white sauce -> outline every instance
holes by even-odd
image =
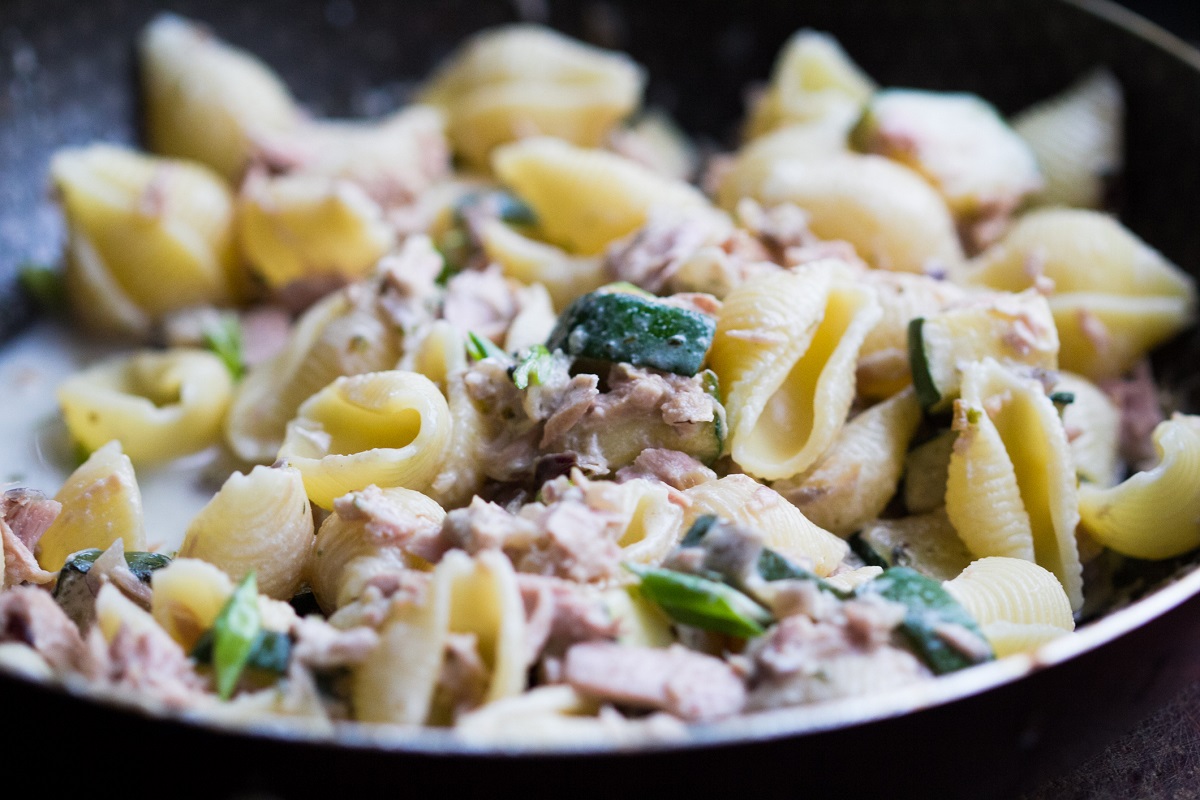
[[[0,443],[0,482],[7,488],[18,486],[38,489],[53,497],[76,464],[76,453],[60,416],[55,393],[58,384],[69,375],[102,358],[129,349],[85,341],[58,325],[42,321],[0,349]],[[172,553],[179,548],[189,522],[212,495],[214,485],[204,477],[219,453],[214,449],[158,467],[135,466],[144,509],[147,544],[150,550]]]

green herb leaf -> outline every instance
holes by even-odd
[[[761,635],[774,619],[769,611],[744,594],[721,582],[671,570],[626,564],[626,568],[641,578],[639,589],[646,598],[657,604],[675,621],[699,628],[746,638]]]
[[[545,346],[539,344],[525,349],[518,357],[516,366],[512,370],[511,377],[516,388],[523,390],[530,385],[540,385],[544,379],[548,377],[553,366],[553,359],[551,354]]]
[[[937,675],[952,672],[995,657],[975,620],[939,583],[907,567],[893,567],[871,581],[859,587],[855,595],[876,594],[905,606],[908,611],[901,627],[916,651]],[[947,635],[947,631],[956,628],[962,634],[978,638],[978,653],[965,652]]]
[[[241,582],[216,619],[213,627],[212,660],[216,676],[218,694],[223,700],[231,697],[250,656],[261,629],[261,619],[257,603],[257,589],[255,575],[252,571]]]
[[[706,514],[700,516],[695,520],[679,543],[679,547],[691,547],[698,546],[704,537],[712,527],[718,520],[717,516],[710,514]]]
[[[19,283],[26,293],[32,298],[39,308],[46,312],[55,313],[62,311],[66,305],[67,294],[63,275],[61,271],[45,265],[26,263],[19,268]]]
[[[235,381],[244,376],[245,366],[243,347],[242,327],[236,313],[226,313],[201,333],[205,347],[219,357]]]
[[[489,339],[474,332],[468,332],[466,346],[468,355],[476,362],[488,358],[498,358],[505,361],[510,360],[510,356]]]
[[[840,599],[848,599],[851,594],[830,584],[814,573],[796,564],[781,554],[769,548],[763,548],[757,564],[757,571],[762,578],[767,581],[790,580],[811,580],[823,591],[831,594]]]

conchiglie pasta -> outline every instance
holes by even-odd
[[[394,243],[394,234],[384,219],[382,210],[361,187],[348,181],[301,173],[272,178],[255,174],[245,182],[239,197],[237,222],[240,246],[251,267],[272,287],[281,287],[295,280],[333,275],[352,280],[365,275]]]
[[[1050,572],[1034,563],[1021,559],[998,557],[987,557],[975,561],[958,576],[944,583],[944,587],[971,615],[979,624],[984,635],[1000,657],[1030,649],[1043,642],[1074,630],[1074,621],[1070,602],[1059,580]]]
[[[225,303],[233,299],[236,265],[233,241],[233,197],[219,177],[198,163],[147,156],[109,144],[59,151],[51,162],[51,175],[65,215],[69,240],[65,279],[72,313],[82,324],[100,332],[146,336],[152,324],[172,310],[205,303]]]
[[[790,558],[812,564],[815,572],[822,576],[831,573],[848,553],[848,547],[844,541],[811,522],[793,505],[772,489],[758,483],[746,475],[735,474],[690,488],[684,492],[691,504],[685,512],[684,525],[685,530],[700,516],[709,514],[756,529],[763,534],[765,545]]]
[[[237,581],[254,571],[260,593],[281,600],[289,600],[300,587],[303,569],[313,543],[314,529],[312,514],[300,474],[294,469],[257,466],[248,474],[234,472],[189,525],[178,555],[202,559],[219,567]]]
[[[1077,473],[1081,480],[1101,486],[1110,486],[1117,482],[1121,466],[1119,455],[1121,412],[1105,392],[1082,376],[1061,372],[1052,392],[1070,394],[1070,402],[1063,407],[1061,415]]]
[[[882,512],[896,492],[905,461],[905,451],[923,415],[911,389],[899,394],[862,412],[847,423],[826,453],[811,469],[796,477],[773,484],[773,488],[797,506],[812,522],[839,536],[848,536]]]
[[[587,147],[598,147],[619,122],[638,107],[645,78],[639,66],[625,55],[590,46],[543,27],[532,25],[513,25],[479,33],[450,58],[420,94],[422,101],[443,109],[448,119],[448,132],[456,150],[472,167],[486,168],[491,151],[499,145],[533,135],[550,135]]]
[[[1022,379],[991,359],[972,364],[963,371],[962,397],[955,405],[954,429],[959,433],[949,463],[945,508],[960,537],[976,557],[1007,556],[1036,562],[1054,574],[1064,586],[1074,610],[1082,606],[1082,574],[1075,534],[1079,516],[1074,466],[1059,415],[1037,381]]]
[[[779,161],[749,195],[769,206],[790,201],[809,213],[809,229],[821,239],[850,241],[859,255],[873,267],[895,271],[924,273],[939,272],[954,268],[964,259],[954,222],[944,201],[928,183],[909,169],[880,156],[847,154],[818,160],[792,159]]]
[[[119,440],[125,453],[138,464],[164,461],[198,451],[216,443],[233,390],[231,374],[219,358],[206,351],[178,349],[163,352],[147,351],[106,361],[69,377],[58,389],[58,398],[65,423],[73,438],[90,451],[114,439]]]
[[[754,138],[791,122],[811,120],[836,115],[854,117],[876,89],[874,82],[849,58],[835,38],[827,34],[803,28],[792,35],[777,58],[768,89],[751,110],[746,132],[747,138]]]
[[[363,490],[349,493],[334,503],[334,512],[321,524],[306,572],[313,592],[322,609],[330,613],[358,599],[369,581],[381,575],[392,574],[418,566],[402,547],[408,539],[419,534],[437,533],[446,514],[436,502],[420,492],[397,487],[382,489],[370,485]]]
[[[460,551],[450,551],[437,566],[424,599],[419,602],[396,605],[380,630],[380,643],[353,674],[352,697],[359,720],[405,724],[446,724],[453,721],[456,710],[438,706],[435,689],[450,634],[473,634],[478,654],[489,672],[488,683],[483,699],[486,704],[524,691],[526,666],[524,608],[511,564],[498,552],[486,551],[472,559]]]
[[[1060,337],[1060,362],[1062,366],[1094,380],[1118,377],[1127,372],[1153,349],[1184,329],[1194,318],[1194,303],[1191,297],[1134,297],[1097,292],[1087,293],[1080,292],[1053,296],[1048,299]]]
[[[541,283],[550,294],[555,309],[562,310],[578,297],[595,290],[609,281],[602,261],[598,256],[584,257],[572,256],[560,248],[526,237],[499,220],[489,219],[480,224],[479,234],[484,252],[491,262],[499,264],[505,276],[528,284]]]
[[[451,418],[447,402],[435,384],[421,374],[402,371],[386,371],[339,378],[299,406],[298,415],[289,425],[278,458],[299,470],[310,499],[322,508],[331,508],[335,498],[373,484],[383,487],[398,486],[420,490],[429,488],[440,467],[450,435]]]
[[[558,139],[535,137],[503,146],[493,154],[493,167],[498,177],[533,208],[538,220],[537,231],[544,238],[572,253],[585,256],[598,254],[610,243],[645,225],[651,209],[659,207],[687,209],[708,207],[708,202],[698,190],[686,183],[665,178],[637,163],[610,152],[580,148]]]
[[[191,158],[209,165],[233,183],[241,176],[261,137],[293,129],[302,115],[281,80],[258,59],[223,42],[204,27],[166,13],[147,26],[139,42],[139,51],[147,137],[151,150],[169,155]]]
[[[392,368],[400,357],[400,334],[377,306],[373,296],[365,287],[351,288],[328,296],[308,310],[295,325],[287,343],[278,354],[251,370],[237,387],[225,423],[225,439],[237,456],[249,462],[266,463],[273,461],[282,442],[287,424],[303,401],[339,376]]]
[[[106,549],[117,539],[121,539],[126,552],[146,550],[146,546],[141,495],[130,459],[122,452],[119,442],[113,441],[99,448],[71,474],[54,498],[63,506],[60,513],[38,541],[36,552],[39,564],[46,570],[59,570],[71,554],[86,548]]]
[[[404,353],[398,364],[398,369],[422,373],[445,391],[450,375],[466,368],[467,364],[464,336],[450,323],[445,320],[435,320],[423,328],[413,331],[406,337]]]
[[[200,559],[178,558],[165,567],[154,572],[151,579],[152,590],[151,613],[157,622],[170,634],[172,638],[190,652],[203,634],[210,628],[234,590],[234,584],[228,575],[218,567]]]
[[[682,534],[683,513],[679,506],[671,501],[671,489],[660,482],[637,478],[618,484],[605,481],[590,481],[580,475],[573,481],[582,490],[584,503],[594,511],[614,515],[620,520],[621,530],[616,540],[625,561],[653,565],[659,564],[675,545]]]
[[[1177,414],[1155,427],[1152,439],[1160,460],[1153,468],[1133,475],[1118,485],[1108,488],[1084,484],[1079,491],[1079,507],[1084,528],[1096,541],[1118,552],[1135,558],[1162,559],[1180,555],[1200,546],[1200,417]]]
[[[855,367],[859,346],[881,313],[871,290],[838,278],[840,262],[824,261],[789,272],[774,273],[745,283],[728,295],[720,312],[708,363],[718,375],[726,395],[730,448],[733,458],[748,474],[765,479],[787,479],[809,468],[833,442],[844,422],[855,392]]]

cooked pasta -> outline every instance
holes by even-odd
[[[805,29],[789,38],[764,90],[751,98],[740,146],[715,155],[658,111],[641,112],[645,71],[630,59],[531,24],[485,31],[453,53],[407,104],[377,120],[302,116],[284,85],[264,64],[177,17],[160,17],[141,39],[147,141],[159,156],[99,144],[60,152],[50,167],[67,226],[65,286],[72,321],[139,339],[136,353],[96,343],[58,386],[59,418],[36,433],[39,458],[84,453],[52,499],[31,487],[8,488],[0,499],[0,612],[37,607],[38,625],[0,625],[0,669],[74,687],[94,687],[210,724],[369,740],[440,727],[450,747],[555,748],[678,740],[696,723],[912,686],[1001,656],[1035,652],[1111,605],[1109,579],[1200,550],[1200,421],[1166,411],[1145,356],[1193,321],[1195,280],[1100,211],[1043,206],[1063,199],[1098,208],[1107,173],[1119,165],[1119,87],[1104,73],[1023,116],[1014,131],[981,97],[875,85],[830,35]],[[1065,152],[1070,121],[1085,120],[1086,152]],[[79,648],[52,645],[38,634],[43,623]]]

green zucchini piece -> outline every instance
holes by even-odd
[[[87,582],[86,577],[103,551],[93,548],[79,551],[71,555],[60,570],[53,592],[53,597],[66,614],[82,629],[87,628],[94,619],[94,594]],[[154,571],[172,562],[169,557],[161,554],[135,551],[124,554],[126,564],[135,577],[143,583],[148,584]]]
[[[667,304],[655,299],[628,292],[602,289],[578,298],[561,315],[547,342],[549,350],[561,350],[573,357],[609,362],[622,362],[693,377],[700,371],[711,344],[716,325],[715,319],[707,314]]]
[[[936,674],[944,674],[995,658],[975,619],[937,582],[907,567],[893,567],[871,581],[859,587],[855,595],[861,597],[873,594],[904,605],[907,612],[901,627],[917,653]],[[960,646],[966,640],[970,641],[970,647]]]
[[[718,516],[711,514],[706,514],[698,517],[689,528],[679,543],[679,547],[690,547],[699,546],[701,542],[712,526],[718,522]]]
[[[722,582],[676,571],[625,563],[624,567],[640,578],[639,590],[645,598],[657,604],[675,621],[686,625],[745,638],[758,637],[773,620],[771,613],[746,595]]]
[[[891,567],[909,567],[936,580],[950,580],[958,576],[974,559],[955,531],[943,509],[928,513],[896,519],[878,520],[865,526],[849,539],[850,545],[868,565]]]
[[[764,548],[757,563],[757,570],[760,576],[767,582],[785,580],[809,580],[815,582],[821,590],[831,594],[840,599],[847,599],[853,595],[830,584],[812,572],[799,566],[781,554],[769,548]]]
[[[925,318],[917,317],[909,321],[907,343],[915,393],[919,403],[925,409],[933,408],[941,401],[942,395],[931,369],[931,364],[925,348],[924,326]]]
[[[909,514],[923,514],[944,506],[949,462],[957,434],[951,430],[944,430],[912,449],[905,456],[903,496]]]
[[[274,674],[285,674],[290,661],[293,643],[288,634],[262,629],[255,638],[244,667]],[[213,661],[213,645],[214,637],[213,630],[204,633],[193,648],[191,655],[199,664],[211,665]]]

